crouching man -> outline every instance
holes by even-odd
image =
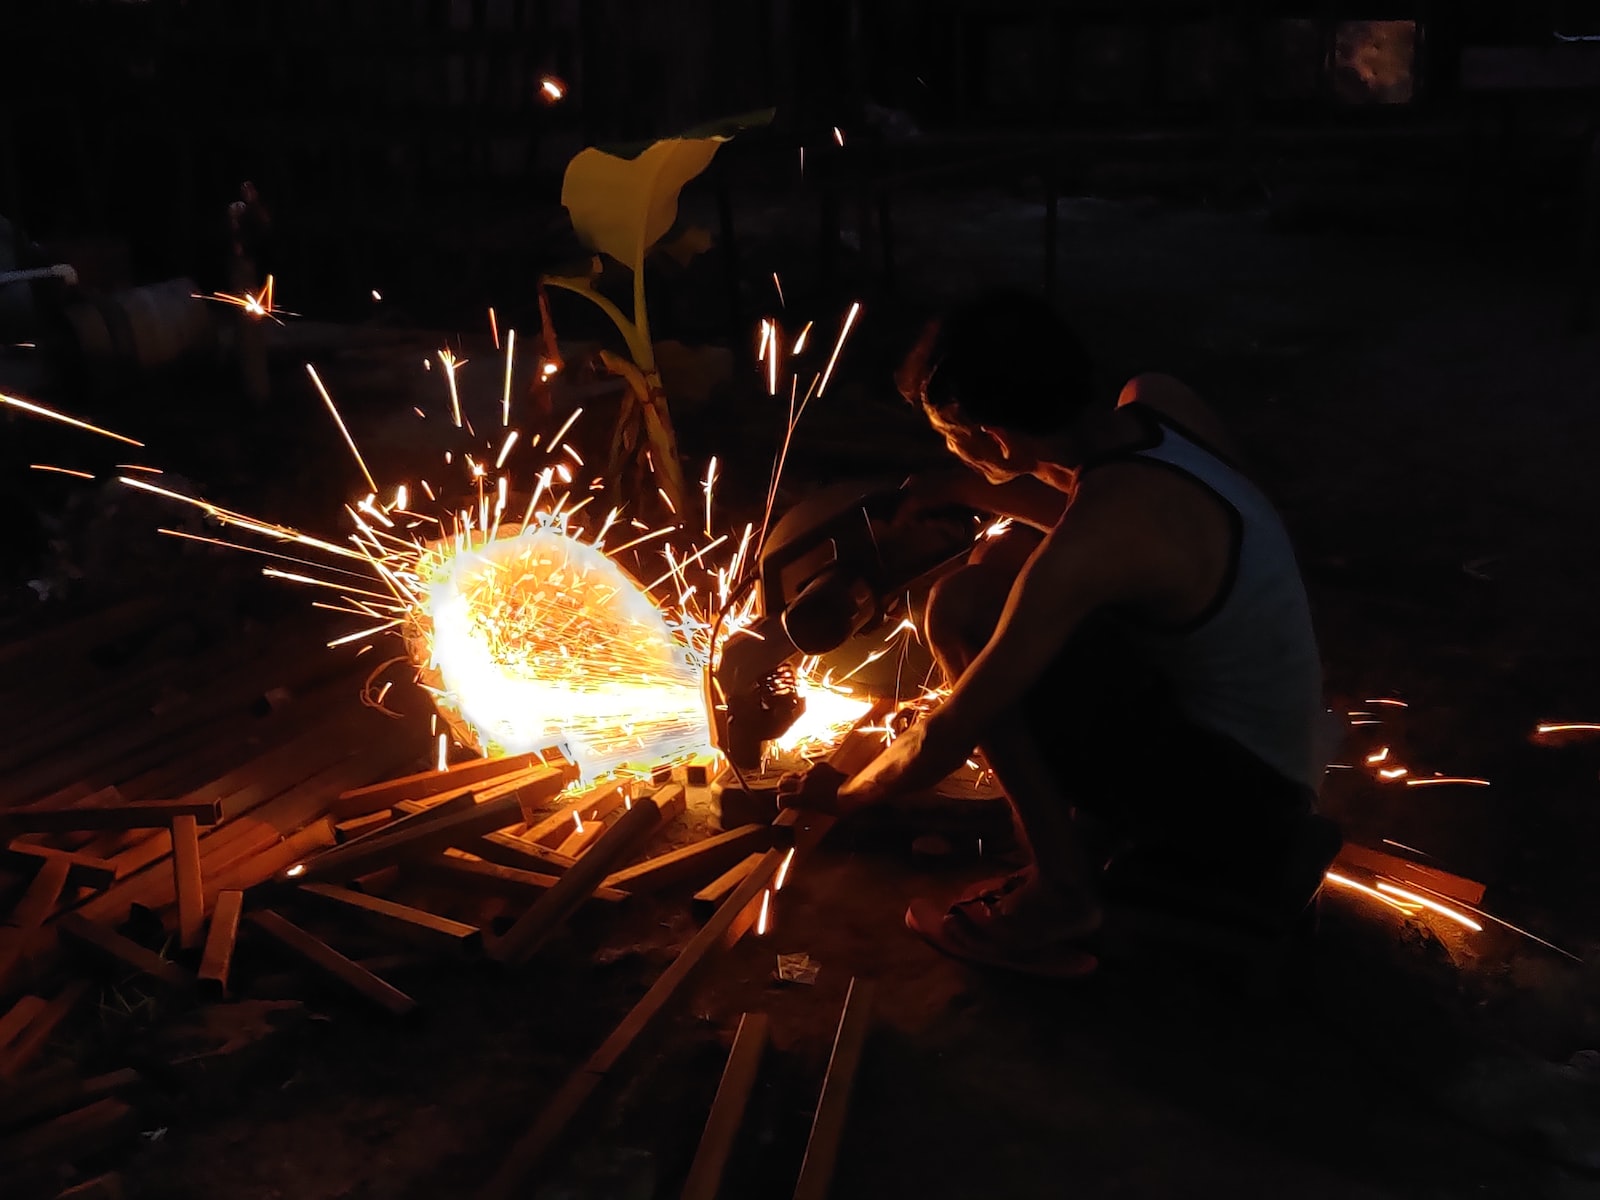
[[[899,374],[900,390],[920,408],[961,465],[945,474],[913,481],[907,505],[925,510],[957,505],[1015,520],[1013,533],[979,546],[968,565],[936,585],[927,604],[925,632],[952,689],[946,700],[851,779],[808,777],[794,802],[846,811],[935,785],[978,749],[1010,801],[1032,865],[950,904],[916,901],[906,923],[942,949],[975,961],[1061,977],[1088,973],[1096,961],[1080,944],[1101,924],[1100,859],[1083,840],[1084,821],[1144,842],[1200,844],[1244,837],[1271,853],[1310,812],[1323,768],[1314,745],[1323,710],[1320,660],[1304,587],[1289,538],[1273,506],[1243,472],[1220,420],[1187,387],[1165,376],[1139,376],[1112,402],[1093,393],[1089,358],[1070,330],[1041,301],[1010,293],[985,296],[930,324]]]

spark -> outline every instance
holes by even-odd
[[[448,735],[444,733],[439,733],[438,740],[437,771],[441,772],[446,771],[448,764]]]
[[[494,349],[500,349],[500,341],[495,310],[493,306],[488,306],[488,317]]]
[[[772,889],[765,889],[763,893],[762,900],[757,922],[756,930],[757,936],[764,936],[768,930],[770,905],[772,893]]]
[[[555,434],[549,440],[548,445],[554,445],[559,444],[584,410],[578,406],[569,416]]]
[[[1380,880],[1375,884],[1378,890],[1439,914],[1475,932],[1482,932],[1482,925],[1445,905]]]
[[[332,416],[371,490],[376,492],[378,487],[342,417],[312,364],[306,363],[305,367],[317,390]]]
[[[796,851],[796,847],[790,847],[781,863],[773,884],[773,891],[781,891],[786,881],[794,859]]]
[[[506,359],[502,403],[502,427],[508,427],[509,423],[514,359],[515,329],[510,329],[507,336]]]
[[[802,329],[797,337],[791,353],[792,356],[799,356],[803,351],[807,341],[808,336],[813,326],[814,322],[808,321]]]
[[[518,430],[511,430],[505,439],[495,461],[495,470],[500,469],[504,464],[519,435]]]
[[[584,831],[584,824],[578,811],[574,810],[572,813],[576,833],[581,835]]]
[[[712,517],[713,490],[717,468],[717,458],[713,455],[709,461],[706,476],[702,483],[702,488],[705,499],[705,519],[704,532],[708,537],[711,531]]]
[[[772,333],[772,323],[764,317],[760,323],[760,337],[758,345],[757,362],[764,362],[768,347],[771,341]]]
[[[361,640],[396,627],[402,624],[402,618],[398,618],[384,622],[378,626],[339,637],[325,644],[330,648],[334,648]]]
[[[834,139],[841,148],[844,144],[844,138],[840,128],[834,125],[833,130]]]
[[[465,365],[465,360],[457,360],[449,348],[439,350],[437,355],[445,371],[448,383],[453,424],[458,428],[462,428],[463,422],[456,379],[456,372],[459,366]]]
[[[772,275],[773,280],[778,297],[782,306],[786,307],[786,303],[781,283],[778,273],[775,270]]]
[[[565,88],[561,81],[551,76],[546,76],[540,79],[540,93],[551,103],[559,102],[564,98]]]
[[[144,472],[152,474],[159,475],[164,473],[161,469],[143,465],[127,463],[115,464],[115,468],[121,470],[128,470]]]
[[[1384,746],[1377,751],[1369,755],[1365,758],[1365,762],[1369,765],[1374,765],[1386,761],[1390,753],[1390,747]]]
[[[42,418],[48,419],[90,432],[133,446],[143,448],[144,443],[130,437],[125,436],[15,396],[0,393],[0,403]]]
[[[1327,871],[1324,877],[1326,881],[1361,893],[1409,916],[1416,911],[1414,907],[1400,902],[1371,887],[1332,871]]]
[[[402,511],[406,509],[408,497],[408,492],[405,484],[397,485],[395,496],[393,503],[393,510]]]
[[[817,396],[822,395],[831,377],[832,372],[852,326],[860,311],[861,306],[859,302],[853,302],[817,389]]]
[[[1406,702],[1395,698],[1377,698],[1364,700],[1361,702],[1368,705],[1375,705],[1388,706],[1402,708],[1408,708],[1409,706]]]
[[[1486,779],[1471,777],[1460,777],[1436,776],[1429,778],[1410,778],[1405,780],[1406,786],[1424,786],[1445,784],[1479,786],[1486,787],[1491,786],[1491,782]]]
[[[373,302],[382,302],[382,297],[380,293],[377,289],[372,289],[370,294]]]
[[[1387,780],[1392,780],[1400,778],[1408,773],[1408,769],[1402,766],[1392,767],[1394,768],[1379,769],[1378,775]]]
[[[563,443],[561,449],[580,466],[584,465],[583,460],[577,451],[569,443]]]
[[[555,362],[547,361],[540,366],[540,373],[542,377],[547,380],[557,374],[560,368]]]
[[[272,275],[267,275],[263,288],[257,293],[245,292],[239,295],[224,293],[203,294],[197,293],[192,294],[194,298],[227,304],[238,308],[251,317],[258,319],[270,319],[281,325],[280,315],[290,315],[275,307],[274,298],[274,279]]]
[[[676,513],[676,509],[670,497],[663,487],[658,487],[657,491],[662,500],[671,512]]]
[[[1572,722],[1564,723],[1545,723],[1537,726],[1535,731],[1539,734],[1545,734],[1563,732],[1600,732],[1600,723]]]
[[[288,868],[286,874],[290,877],[298,877],[304,874],[307,869],[305,863],[297,863]]]
[[[91,473],[63,467],[43,464],[30,464],[28,469],[43,472],[60,474],[87,480],[92,480],[96,477]]]
[[[1427,858],[1432,858],[1433,856],[1419,849],[1389,838],[1382,839],[1383,844],[1390,845],[1412,854],[1418,855]]]

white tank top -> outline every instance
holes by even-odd
[[[1213,493],[1233,517],[1235,558],[1214,602],[1197,619],[1184,627],[1172,629],[1132,622],[1132,635],[1149,657],[1150,665],[1168,682],[1181,713],[1196,725],[1229,737],[1286,778],[1317,792],[1327,764],[1318,761],[1319,727],[1324,715],[1321,662],[1304,585],[1287,531],[1269,500],[1240,472],[1173,425],[1164,415],[1143,409],[1159,429],[1160,442],[1131,456],[1175,469]]]

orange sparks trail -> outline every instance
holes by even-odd
[[[1412,892],[1381,881],[1376,882],[1376,888],[1380,891],[1439,914],[1475,932],[1482,932],[1482,926],[1464,915],[1444,905]]]
[[[502,427],[508,427],[510,422],[511,395],[513,376],[514,352],[516,333],[514,329],[510,329],[507,336],[506,351],[506,359],[502,403]]]
[[[312,364],[306,363],[306,369],[318,392],[333,418],[358,465],[368,485],[374,493],[378,490],[378,486],[372,476],[356,444],[332,399]]]
[[[500,341],[496,315],[494,307],[490,306],[488,309],[488,316],[494,348],[498,350],[500,347]]]
[[[1363,894],[1407,915],[1415,911],[1414,907],[1403,903],[1386,895],[1374,888],[1332,871],[1327,871],[1324,877],[1328,882]]]
[[[143,448],[144,443],[132,438],[111,431],[15,396],[0,393],[0,405],[4,405],[32,415],[71,426],[133,446]]]
[[[763,893],[756,929],[757,936],[763,936],[767,933],[769,922],[769,913],[772,894],[772,889],[765,889]]]
[[[1405,780],[1406,786],[1423,786],[1449,784],[1487,787],[1491,785],[1489,780],[1471,777],[1460,777],[1436,776],[1428,778],[1410,778]]]
[[[817,394],[819,398],[825,391],[835,365],[853,324],[859,314],[861,306],[858,302],[854,302],[850,309],[840,334],[817,389]]]
[[[1536,726],[1536,733],[1543,734],[1566,732],[1600,732],[1600,723],[1569,722],[1565,723],[1546,723]]]
[[[28,469],[43,472],[60,474],[87,480],[91,480],[95,478],[93,474],[79,470],[44,464],[30,464]]]

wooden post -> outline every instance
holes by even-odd
[[[716,1200],[733,1146],[758,1075],[768,1038],[769,1018],[764,1013],[746,1013],[741,1018],[719,1086],[708,1117],[703,1135],[681,1194],[683,1200]]]
[[[851,1094],[870,1025],[874,986],[870,981],[851,979],[800,1174],[794,1193],[795,1200],[825,1200],[831,1188],[839,1150],[844,1134]]]
[[[580,829],[576,828],[563,840],[558,848],[558,853],[574,858],[580,857],[588,847],[600,838],[605,833],[607,826],[600,820],[592,820]]]
[[[604,881],[609,886],[633,893],[657,890],[704,878],[725,865],[751,853],[769,848],[774,840],[771,826],[746,825],[647,860],[614,873]]]
[[[0,823],[13,833],[66,833],[82,831],[121,830],[162,828],[181,816],[197,823],[216,825],[220,819],[220,803],[213,799],[206,801],[129,801],[102,807],[45,808],[32,806],[11,810],[0,816]]]
[[[460,953],[476,951],[481,945],[480,930],[476,927],[377,896],[369,895],[332,885],[310,884],[300,888],[299,892],[362,915],[377,924],[427,945],[444,948]]]
[[[198,975],[201,984],[221,996],[226,996],[233,954],[242,910],[243,891],[230,889],[219,893],[213,914]]]
[[[516,795],[507,795],[446,816],[424,821],[412,827],[395,831],[379,831],[348,845],[330,850],[306,865],[306,870],[298,877],[305,881],[337,882],[368,873],[416,855],[431,853],[500,829],[519,820],[522,812]],[[576,768],[564,763],[562,768],[544,768],[526,785],[554,796],[576,773]]]
[[[608,828],[583,857],[520,918],[504,936],[491,945],[490,954],[501,962],[522,963],[536,953],[572,914],[601,884],[609,870],[632,855],[655,828],[661,812],[653,798],[641,798],[618,821]]]
[[[250,924],[335,981],[397,1016],[406,1016],[417,1008],[416,1001],[326,944],[271,910],[252,912],[247,919]]]
[[[345,791],[338,798],[337,810],[341,818],[355,816],[381,808],[391,807],[399,801],[424,799],[469,785],[487,786],[492,782],[501,782],[514,775],[547,766],[560,766],[565,762],[558,750],[548,749],[497,759],[479,759],[451,766],[445,770],[425,772]]]
[[[38,1013],[0,1058],[0,1079],[12,1079],[38,1055],[58,1026],[89,991],[89,981],[79,979],[70,983]]]
[[[170,829],[173,847],[174,884],[178,910],[180,944],[187,950],[200,945],[204,922],[204,894],[196,818],[190,815],[179,815],[172,818]]]
[[[670,1003],[687,982],[723,945],[732,925],[771,882],[785,858],[783,850],[770,850],[752,873],[733,893],[588,1060],[571,1076],[512,1149],[505,1163],[483,1192],[481,1200],[511,1200],[524,1194],[524,1183],[550,1157],[584,1109],[602,1080],[667,1010]]]
[[[130,968],[147,976],[173,991],[183,992],[194,984],[193,977],[177,965],[107,927],[100,925],[77,912],[65,914],[55,925],[66,939],[123,968]]]
[[[24,894],[13,909],[7,923],[23,931],[34,929],[42,925],[57,905],[62,890],[68,879],[70,864],[64,857],[46,859]]]

